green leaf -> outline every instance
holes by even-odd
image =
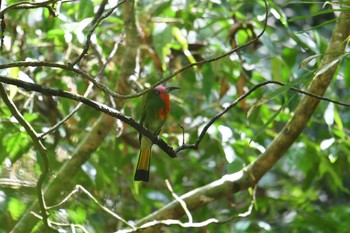
[[[165,24],[157,24],[153,32],[153,44],[156,52],[160,58],[162,62],[163,70],[165,70],[166,66],[165,64],[166,56],[170,54],[170,47],[172,40],[172,29]]]
[[[292,81],[287,83],[283,86],[279,88],[275,91],[271,93],[270,93],[264,98],[271,99],[272,99],[281,94],[287,91],[292,87],[293,87],[298,84],[303,82],[307,79],[313,75],[310,73],[304,73],[304,74],[300,76],[300,77],[293,80]]]
[[[280,57],[276,56],[271,59],[271,65],[272,79],[275,80],[285,82],[290,78],[290,72],[288,67],[285,63]]]
[[[17,157],[18,154],[23,154],[21,153],[23,149],[23,148],[27,146],[29,142],[29,136],[24,132],[16,132],[16,133],[8,135],[8,137],[4,137],[3,140],[3,144],[6,145],[6,151],[9,155],[9,156],[12,160]]]
[[[344,71],[343,74],[344,72],[345,87],[348,88],[350,87],[350,59],[348,58],[346,59],[344,59],[343,63],[344,67]]]
[[[179,43],[184,50],[187,50],[188,48],[188,44],[187,39],[183,36],[181,31],[180,29],[176,27],[172,27],[172,33],[173,35]]]
[[[24,113],[23,115],[26,121],[31,122],[39,118],[40,115],[36,113]]]
[[[93,8],[94,8],[93,4],[91,0],[80,0],[78,15],[78,19],[82,20],[83,19],[90,17],[92,17],[94,15]]]
[[[78,207],[73,209],[68,209],[68,211],[69,217],[74,224],[81,224],[85,222],[87,214],[85,209],[82,207]]]
[[[311,14],[301,15],[294,17],[288,20],[289,23],[294,22],[301,20],[308,19],[311,17],[319,16],[322,15],[332,13],[335,11],[332,9],[327,9],[325,10],[319,11]]]
[[[320,166],[319,167],[320,175],[321,177],[326,175],[326,174],[330,175],[330,176],[332,180],[332,184],[333,188],[342,190],[343,191],[347,193],[350,193],[350,191],[344,186],[340,175],[338,174],[337,173],[335,169],[332,165],[329,160],[326,156],[320,156],[321,160]]]
[[[231,162],[231,163],[227,165],[227,173],[232,173],[230,174],[237,172],[241,170],[245,165],[241,158],[237,157]]]
[[[334,120],[336,124],[337,125],[339,130],[343,131],[344,130],[344,126],[343,125],[342,120],[337,109],[338,108],[334,108]]]
[[[304,30],[299,31],[296,33],[304,33],[310,31],[315,31],[317,29],[322,28],[326,25],[331,24],[337,21],[335,20],[337,19],[331,19],[333,20],[329,20],[315,26],[308,28]]]
[[[296,63],[298,54],[298,50],[294,48],[289,48],[287,47],[282,50],[282,58],[288,66],[290,69],[294,67]]]
[[[196,61],[192,54],[191,53],[188,49],[188,43],[187,39],[182,33],[180,29],[176,27],[172,27],[172,33],[175,38],[181,46],[184,53],[190,64],[191,63],[195,63]]]
[[[8,211],[9,211],[11,216],[13,220],[17,220],[21,217],[24,212],[26,208],[26,205],[21,201],[15,198],[11,198],[8,205]]]
[[[343,58],[343,57],[347,55],[348,54],[344,54],[340,56],[339,56],[335,59],[319,69],[315,74],[315,76],[318,76],[329,70],[331,68]]]
[[[211,92],[212,87],[215,82],[215,75],[213,71],[212,66],[211,64],[204,64],[202,70],[203,76],[203,80],[202,84],[203,88],[203,92],[208,100],[209,97]]]
[[[271,12],[275,17],[276,19],[280,20],[280,21],[282,24],[283,25],[287,28],[289,27],[288,24],[287,17],[284,12],[282,8],[275,3],[275,1],[269,1],[269,3],[271,6]]]

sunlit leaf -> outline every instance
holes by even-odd
[[[16,79],[18,79],[19,74],[20,70],[18,67],[13,67],[9,69],[9,77]],[[18,87],[14,85],[11,85],[10,88],[9,96],[12,100],[13,98],[16,94],[17,93]]]
[[[17,220],[19,219],[24,212],[26,208],[26,205],[21,201],[15,198],[11,198],[8,204],[8,209],[11,215],[12,219]]]
[[[172,27],[172,33],[175,38],[181,46],[183,50],[185,55],[189,61],[191,63],[195,63],[196,61],[195,59],[191,53],[188,48],[188,43],[187,39],[183,35],[180,30],[180,29],[176,27]]]
[[[29,142],[29,137],[26,133],[22,132],[16,132],[18,133],[8,135],[4,138],[2,140],[4,145],[6,145],[6,151],[12,160],[13,159],[22,151],[22,150],[25,146],[30,145]]]
[[[273,1],[269,1],[269,4],[271,4],[271,12],[275,17],[276,19],[280,20],[281,23],[287,28],[289,27],[287,19],[287,17],[284,12],[282,8],[279,6]]]
[[[339,114],[339,110],[338,112],[337,108],[334,108],[334,120],[336,124],[337,125],[339,130],[343,131],[344,127],[343,122]]]
[[[324,113],[324,117],[325,121],[327,124],[327,125],[331,126],[334,122],[334,105],[333,103],[329,103],[327,108],[326,109]]]
[[[26,121],[31,122],[39,118],[39,114],[31,113],[24,113],[23,115]]]
[[[82,207],[76,207],[78,208],[70,209],[68,210],[69,216],[69,217],[71,220],[73,222],[77,224],[81,224],[85,222],[87,216],[86,209]]]
[[[316,76],[323,74],[325,72],[326,72],[341,60],[346,54],[345,54],[341,56],[339,56],[335,59],[330,62],[324,66],[315,73],[315,77]]]

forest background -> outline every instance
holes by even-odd
[[[350,66],[348,41],[350,37],[350,1],[239,1],[234,0],[190,1],[182,0],[154,1],[60,0],[33,2],[7,0],[1,1],[0,18],[0,164],[0,232],[270,232],[345,232],[349,229],[350,199],[350,130]],[[161,83],[182,88],[171,95],[171,113],[158,139],[137,123],[140,117],[141,100],[146,91]],[[154,142],[150,183],[134,182],[133,175],[139,151],[138,133],[146,134]]]

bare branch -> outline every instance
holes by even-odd
[[[4,16],[5,14],[11,10],[18,9],[25,9],[42,8],[46,8],[49,10],[50,14],[57,16],[52,6],[57,3],[58,4],[60,4],[70,2],[77,2],[77,0],[52,0],[45,0],[47,1],[35,2],[23,1],[15,3],[5,8],[1,11],[0,12],[0,18]]]
[[[62,201],[55,205],[48,207],[47,208],[47,209],[51,209],[56,208],[66,203],[72,196],[80,191],[81,191],[85,194],[97,204],[101,209],[107,213],[120,221],[121,221],[128,226],[133,229],[136,229],[131,225],[124,219],[117,214],[116,214],[112,211],[106,207],[99,203],[99,201],[89,192],[82,186],[80,185],[76,185],[75,187]]]
[[[79,102],[75,108],[66,116],[60,121],[55,124],[55,125],[51,127],[46,131],[38,135],[38,138],[42,138],[46,136],[46,135],[51,133],[55,131],[63,124],[75,114],[80,108],[83,104],[82,102]],[[90,83],[85,92],[83,96],[84,97],[86,98],[88,96],[92,89],[93,85],[94,84]]]
[[[14,67],[45,67],[58,68],[63,70],[70,71],[82,76],[84,78],[85,78],[91,82],[98,88],[108,94],[116,98],[123,98],[123,95],[118,94],[114,92],[108,87],[104,85],[99,83],[94,77],[82,70],[61,63],[57,63],[40,61],[18,61],[20,62],[16,62],[5,64],[0,64],[0,69],[2,69]]]
[[[241,96],[208,121],[208,122],[202,130],[194,144],[185,144],[178,147],[175,150],[165,142],[165,141],[153,134],[130,117],[123,115],[118,111],[104,104],[91,100],[80,95],[58,89],[44,87],[40,85],[6,77],[0,75],[0,82],[15,85],[24,89],[27,91],[33,91],[41,93],[45,95],[57,96],[81,102],[93,108],[98,111],[103,112],[120,120],[128,124],[142,134],[149,138],[152,142],[160,147],[168,155],[173,158],[177,157],[177,153],[186,149],[198,149],[200,142],[201,142],[210,126],[241,101],[246,98],[258,89],[266,85],[273,84],[283,86],[286,84],[276,81],[268,81],[260,83],[251,88],[248,92]],[[292,87],[290,90],[312,97],[318,99],[334,103],[338,105],[349,107],[350,104],[334,100]]]

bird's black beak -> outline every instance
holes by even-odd
[[[180,87],[167,87],[165,91],[167,93],[169,93],[174,90],[180,89]]]

